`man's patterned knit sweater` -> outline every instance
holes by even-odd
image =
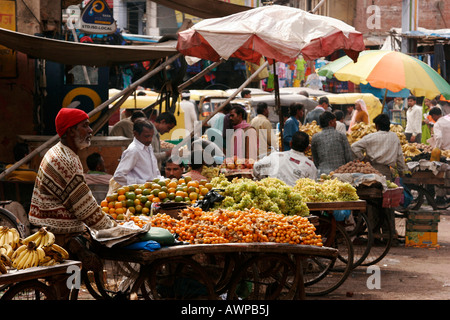
[[[29,216],[30,222],[35,225],[40,226],[46,226],[48,230],[56,234],[81,233],[84,229],[84,224],[93,229],[98,230],[108,228],[113,226],[113,222],[102,212],[101,208],[96,201],[84,178],[82,164],[78,156],[70,148],[59,142],[46,153],[40,165],[33,192]]]

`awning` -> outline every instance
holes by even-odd
[[[0,44],[11,49],[27,54],[31,58],[37,58],[44,59],[68,65],[107,66],[132,63],[163,58],[174,55],[177,53],[175,40],[159,43],[144,45],[104,45],[85,43],[79,43],[53,39],[35,36],[0,28]]]

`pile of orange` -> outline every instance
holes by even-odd
[[[207,244],[238,242],[242,243],[257,242],[271,242],[323,246],[321,235],[317,235],[315,226],[305,217],[294,215],[285,215],[277,213],[269,212],[254,208],[234,211],[223,209],[219,209],[212,211],[204,211],[198,207],[189,207],[180,211],[178,220],[166,214],[158,214],[148,217],[144,220],[137,216],[132,219],[134,223],[141,227],[147,223],[151,223],[151,227],[159,227],[167,229],[174,234],[178,234],[178,240],[196,244],[202,243]]]
[[[183,202],[192,204],[202,199],[214,186],[206,180],[199,181],[194,180],[190,177],[183,177],[179,179],[154,179],[153,181],[142,184],[137,184],[121,187],[115,193],[108,195],[101,203],[102,210],[110,215],[115,219],[120,220],[124,220],[124,215],[128,210],[133,214],[137,215],[141,214],[148,215],[150,211],[152,203],[171,202]]]

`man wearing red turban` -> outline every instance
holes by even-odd
[[[55,122],[56,130],[61,139],[57,144],[47,151],[42,160],[38,172],[31,202],[29,217],[31,223],[37,226],[44,226],[55,235],[57,243],[67,248],[68,241],[75,236],[82,234],[85,230],[85,226],[97,230],[113,227],[117,224],[103,212],[85,181],[82,164],[78,155],[79,151],[90,146],[92,131],[89,125],[89,117],[84,111],[73,108],[62,108],[56,117]]]

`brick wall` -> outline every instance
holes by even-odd
[[[353,25],[356,29],[366,35],[370,34],[375,35],[381,35],[390,30],[392,27],[401,28],[401,22],[402,0],[357,0],[354,20]],[[444,17],[450,17],[450,1],[446,0],[419,0],[419,27],[430,29],[441,29],[450,28],[450,21],[445,22]],[[374,12],[367,13],[367,8],[372,5],[377,5],[380,9],[380,21],[379,28],[371,29],[367,28],[367,21]]]

